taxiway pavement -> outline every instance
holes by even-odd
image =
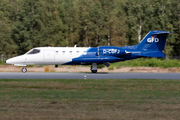
[[[37,73],[29,72],[25,73],[17,72],[0,72],[0,79],[169,79],[180,80],[180,73],[94,73],[96,74],[92,73]]]

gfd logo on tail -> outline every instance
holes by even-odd
[[[158,38],[154,38],[154,36],[151,37],[153,38],[149,38],[148,37],[147,42],[153,43],[151,42],[157,42],[155,43],[159,42],[159,39]]]

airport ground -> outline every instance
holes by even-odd
[[[174,120],[179,119],[180,115],[179,113],[180,107],[180,80],[149,80],[145,79],[137,80],[132,79],[126,80],[85,80],[74,80],[52,79],[40,80],[22,79],[18,80],[4,79],[0,79],[0,118],[3,120],[60,120],[58,119],[67,120],[133,120],[142,120],[146,119],[151,120]]]
[[[180,68],[174,67],[167,68],[153,67],[121,67],[117,69],[115,66],[113,69],[110,69],[106,67],[103,68],[99,69],[98,68],[98,72],[112,72],[116,73],[120,72],[125,73],[123,72],[132,73],[180,73]],[[29,73],[30,72],[91,72],[90,70],[90,66],[67,66],[65,65],[57,67],[59,68],[54,68],[56,67],[52,65],[48,66],[39,66],[41,67],[35,66],[31,66],[27,67]],[[21,72],[21,67],[10,65],[0,65],[0,72]]]
[[[151,120],[157,119],[158,120],[174,120],[179,119],[180,115],[179,113],[180,107],[180,80],[136,79],[96,79],[92,80],[72,79],[25,79],[0,79],[0,118],[3,120],[32,120],[36,119],[41,120],[56,120],[60,119],[67,120],[127,120],[142,120],[146,119]],[[119,69],[109,70],[106,68],[101,69],[98,71],[105,72],[132,72],[163,73],[180,72],[180,69],[176,68],[136,67],[124,67]],[[90,72],[88,66],[61,66],[58,68],[54,68],[54,66],[44,66],[40,67],[32,66],[27,68],[29,72]],[[21,67],[17,67],[10,65],[0,65],[0,72],[20,72]]]

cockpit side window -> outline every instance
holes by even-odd
[[[35,54],[40,53],[40,50],[38,49],[34,49],[27,54]]]

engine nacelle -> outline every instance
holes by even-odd
[[[125,50],[121,49],[120,47],[108,46],[102,46],[98,47],[98,55],[101,56],[120,56],[126,54]]]

